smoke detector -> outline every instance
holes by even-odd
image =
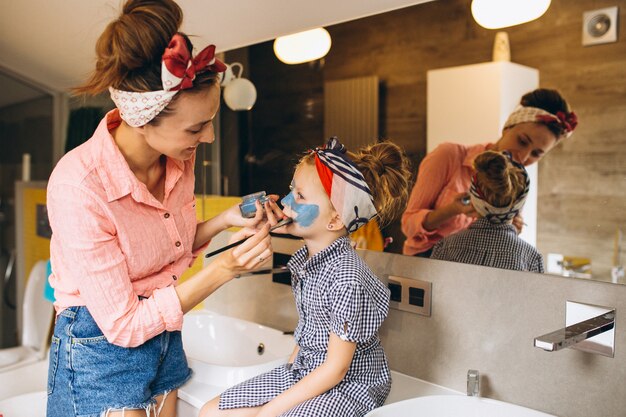
[[[582,42],[583,46],[594,45],[617,42],[618,14],[618,6],[612,7],[594,10],[583,13],[583,27]]]

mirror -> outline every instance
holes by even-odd
[[[378,130],[380,137],[390,139],[402,146],[414,163],[414,171],[426,153],[426,71],[491,61],[495,31],[483,29],[472,18],[468,2],[464,0],[439,0],[327,27],[332,39],[332,48],[324,59],[310,63],[291,66],[280,63],[273,53],[271,41],[227,52],[226,62],[243,62],[258,92],[258,100],[252,112],[235,114],[222,107],[222,146],[231,154],[238,154],[244,162],[223,171],[230,179],[230,195],[241,195],[256,191],[285,193],[294,164],[303,150],[320,145],[325,137],[325,82],[375,76],[378,80]],[[558,89],[577,113],[580,123],[574,135],[561,143],[539,162],[538,203],[537,247],[547,262],[549,253],[591,260],[591,278],[611,282],[611,267],[616,263],[625,263],[626,238],[617,251],[616,233],[626,230],[626,138],[626,128],[626,41],[584,48],[581,43],[582,13],[595,8],[592,0],[573,2],[554,0],[546,14],[536,21],[505,29],[510,39],[512,61],[539,70],[541,87]],[[397,223],[384,230],[395,239],[389,250],[400,253],[403,239]],[[495,142],[498,138],[485,138],[484,142]]]

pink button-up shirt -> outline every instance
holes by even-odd
[[[428,213],[452,202],[457,194],[469,191],[471,178],[474,171],[473,162],[476,156],[486,150],[489,145],[481,144],[470,146],[451,143],[443,143],[437,147],[422,160],[416,182],[401,221],[403,234],[408,238],[404,241],[403,251],[404,255],[413,255],[426,251],[435,245],[442,238],[467,228],[474,220],[470,217],[460,214],[451,218],[434,230],[429,231],[424,228],[423,223]]]
[[[52,275],[49,280],[55,291],[57,314],[69,306],[86,306],[108,341],[119,346],[134,347],[165,331],[181,330],[183,315],[180,302],[174,288],[178,278],[192,263],[197,253],[191,253],[197,226],[194,191],[194,160],[179,161],[168,158],[166,164],[165,193],[163,203],[159,202],[133,174],[110,133],[121,121],[118,110],[112,110],[100,123],[92,138],[63,157],[56,166],[50,178],[47,191],[48,214],[52,230],[51,251]]]

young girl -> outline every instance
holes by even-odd
[[[523,206],[528,193],[529,179],[524,166],[512,160],[511,155],[505,152],[487,151],[478,155],[474,162],[475,173],[471,179],[470,196],[471,205],[480,217],[465,230],[447,237],[438,242],[433,251],[431,258],[513,270],[543,272],[543,258],[536,248],[519,238],[512,222]]]
[[[391,383],[386,358],[378,336],[378,329],[388,313],[389,292],[352,248],[348,235],[376,216],[385,221],[399,215],[408,197],[409,179],[408,161],[399,147],[391,143],[379,143],[366,148],[356,154],[348,153],[335,137],[322,149],[318,148],[307,155],[298,164],[290,187],[292,191],[282,201],[285,214],[294,220],[284,231],[304,238],[305,246],[294,254],[288,265],[292,275],[292,286],[299,315],[299,322],[295,332],[296,347],[288,363],[229,389],[203,407],[200,416],[362,416],[383,404],[389,392]]]

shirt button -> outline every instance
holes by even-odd
[[[177,280],[177,276],[176,275],[172,275],[173,280]]]
[[[181,242],[179,241],[178,240],[175,244],[176,247],[180,247],[181,246]]]
[[[164,219],[165,217],[166,219],[170,217],[170,214],[169,213],[165,213],[164,215]]]

